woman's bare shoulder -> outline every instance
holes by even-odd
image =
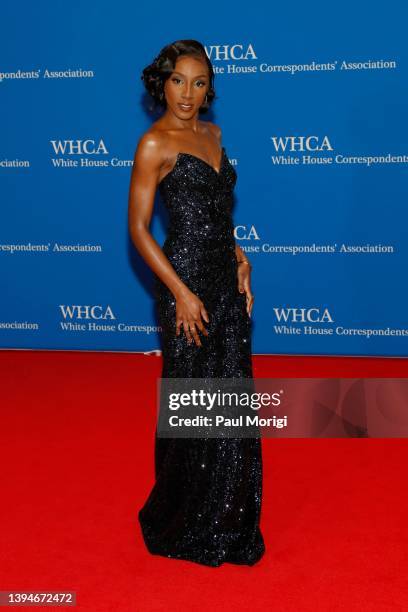
[[[164,150],[167,137],[164,131],[156,128],[155,126],[151,126],[147,131],[140,135],[136,148],[135,155],[141,161],[150,159],[151,160],[155,159],[160,163],[163,155],[163,150]]]
[[[143,134],[141,136],[139,140],[140,147],[160,151],[166,156],[166,152],[173,147],[172,146],[177,139],[178,131],[170,128],[163,122],[159,119],[149,127],[149,129]]]
[[[222,135],[222,131],[220,127],[216,124],[210,121],[205,121],[207,128],[218,141],[221,145]]]

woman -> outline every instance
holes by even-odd
[[[194,40],[180,40],[164,47],[152,63],[143,70],[142,79],[148,92],[164,110],[163,114],[139,140],[135,155],[129,194],[129,230],[134,244],[154,273],[156,302],[162,331],[163,378],[227,378],[252,377],[251,344],[251,313],[254,299],[250,285],[250,263],[234,240],[232,214],[233,192],[237,176],[221,143],[221,129],[213,123],[199,120],[199,114],[207,111],[215,97],[213,69],[202,44]],[[261,440],[254,438],[171,439],[159,437],[156,429],[155,448],[155,484],[138,517],[146,545],[151,553],[217,567],[224,562],[253,565],[263,556],[265,548],[259,525],[262,488]],[[157,188],[169,212],[170,227],[162,249],[149,232],[149,227]]]

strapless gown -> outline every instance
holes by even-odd
[[[158,189],[169,214],[168,233],[162,249],[181,279],[203,302],[211,321],[203,323],[210,335],[206,336],[198,331],[203,346],[189,345],[182,328],[179,336],[175,336],[175,297],[156,275],[154,284],[158,318],[162,331],[162,378],[252,377],[251,332],[252,320],[246,312],[246,296],[238,291],[236,258],[232,215],[233,195],[237,174],[223,147],[219,172],[201,158],[185,152],[179,153],[174,167],[159,183]],[[262,494],[262,459],[260,438],[159,438],[155,431],[155,483],[138,516],[146,546],[150,553],[219,567],[224,562],[253,565],[264,555],[265,547],[259,524]]]

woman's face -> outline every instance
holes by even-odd
[[[171,109],[174,114],[181,119],[188,119],[197,114],[200,107],[203,103],[207,92],[209,88],[209,80],[208,67],[205,61],[200,59],[187,56],[182,56],[177,61],[171,76],[165,81],[164,90],[168,109]]]

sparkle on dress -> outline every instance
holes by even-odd
[[[163,378],[252,377],[251,334],[251,318],[247,315],[245,293],[239,293],[237,283],[237,269],[232,213],[234,188],[238,176],[222,147],[219,172],[201,158],[188,153],[179,153],[174,168],[159,182],[159,190],[169,214],[169,230],[162,249],[183,282],[203,301],[211,321],[203,323],[210,335],[199,334],[203,346],[188,343],[182,327],[180,337],[175,335],[175,299],[165,284],[155,275],[155,294],[159,322],[162,328]],[[263,556],[266,547],[259,527],[262,495],[262,463],[261,442],[260,438],[159,438],[155,432],[155,483],[147,500],[138,515],[145,543],[150,553],[178,559],[183,559],[215,567],[225,562],[253,565]]]

